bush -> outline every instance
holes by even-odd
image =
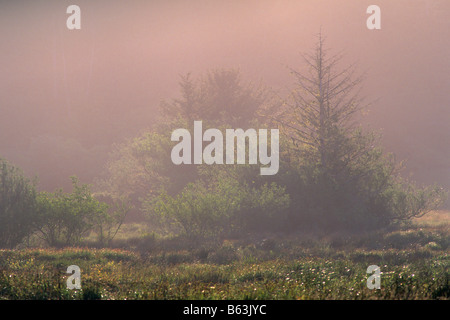
[[[0,159],[0,247],[12,248],[19,244],[28,236],[32,233],[36,217],[36,195],[35,184],[25,177],[19,169],[11,165],[5,159]]]
[[[221,177],[209,184],[200,180],[187,186],[178,196],[172,197],[164,193],[157,198],[147,202],[145,208],[150,217],[164,220],[189,236],[214,237],[224,235],[245,233],[269,229],[274,226],[274,221],[280,217],[275,216],[277,210],[287,208],[290,198],[284,193],[284,189],[274,184],[265,184],[260,187],[253,188],[235,178]]]
[[[87,235],[105,216],[108,208],[106,204],[100,202],[93,197],[87,185],[79,185],[77,179],[72,177],[73,189],[73,193],[65,193],[61,190],[51,193],[44,192],[40,193],[37,199],[38,205],[38,214],[39,220],[37,226],[38,232],[48,245],[58,247],[78,244],[83,236]]]

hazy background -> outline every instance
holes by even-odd
[[[112,144],[135,135],[154,121],[157,107],[162,99],[177,97],[179,76],[191,72],[195,77],[212,68],[239,68],[245,81],[261,82],[277,90],[285,91],[294,85],[288,67],[303,69],[300,52],[308,52],[313,48],[320,28],[327,38],[327,45],[336,51],[345,53],[344,63],[357,63],[359,70],[367,75],[364,85],[364,93],[369,100],[379,99],[371,108],[366,121],[371,128],[383,132],[383,144],[399,158],[407,160],[408,173],[419,183],[437,183],[450,188],[450,18],[450,1],[422,0],[325,0],[294,0],[138,1],[0,1],[0,156],[23,168],[28,176],[38,175],[41,189],[49,190],[70,184],[69,176],[75,174],[86,184],[100,174]],[[374,3],[381,7],[382,30],[371,31],[366,28],[366,8]],[[81,7],[81,30],[70,31],[66,27],[66,7],[74,3]]]

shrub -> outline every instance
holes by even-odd
[[[240,248],[235,248],[233,245],[225,244],[224,245],[209,253],[207,260],[208,262],[216,264],[229,264],[239,259],[240,258],[239,249]]]
[[[73,189],[73,193],[65,193],[61,190],[51,193],[44,192],[40,193],[37,199],[39,219],[37,226],[38,232],[40,235],[49,246],[65,246],[78,244],[83,236],[87,235],[99,221],[106,215],[107,205],[96,200],[91,193],[87,185],[79,185],[77,179],[72,177]]]
[[[189,184],[179,195],[172,197],[165,193],[153,200],[146,203],[146,210],[150,217],[155,217],[170,223],[189,236],[197,236],[206,237],[256,231],[273,227],[275,220],[279,218],[275,215],[278,210],[287,207],[290,198],[284,193],[284,189],[274,184],[265,184],[260,187],[252,188],[236,179],[222,177],[209,184],[201,181]]]
[[[0,247],[12,248],[19,244],[28,236],[32,233],[36,217],[36,195],[35,184],[25,177],[21,171],[7,162],[6,160],[0,158]]]

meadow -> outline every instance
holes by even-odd
[[[221,299],[282,300],[293,299],[379,299],[386,300],[409,299],[450,299],[449,272],[450,261],[449,250],[449,212],[440,211],[428,215],[400,228],[387,232],[349,237],[334,235],[318,238],[302,236],[279,237],[275,236],[259,239],[226,239],[219,242],[199,242],[193,239],[161,238],[138,231],[138,225],[126,225],[110,248],[95,248],[91,246],[55,249],[49,248],[26,248],[15,250],[0,250],[0,299],[90,300],[95,299]],[[78,265],[81,270],[81,290],[69,290],[66,286],[67,277],[66,270],[69,265]],[[367,267],[374,264],[381,268],[381,289],[369,290],[366,285],[369,276],[366,272]]]

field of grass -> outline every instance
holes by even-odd
[[[382,234],[375,234],[349,238],[336,236],[319,239],[292,237],[274,237],[261,240],[226,240],[213,245],[186,241],[161,239],[149,236],[127,242],[122,238],[120,244],[128,244],[128,249],[120,248],[97,249],[89,248],[43,249],[0,250],[0,299],[261,299],[450,299],[449,271],[450,261],[448,212],[438,212],[418,220],[408,227]],[[69,265],[78,265],[81,270],[81,290],[67,290],[66,285],[66,270]],[[371,290],[367,288],[367,267],[374,264],[381,268],[381,290]]]

